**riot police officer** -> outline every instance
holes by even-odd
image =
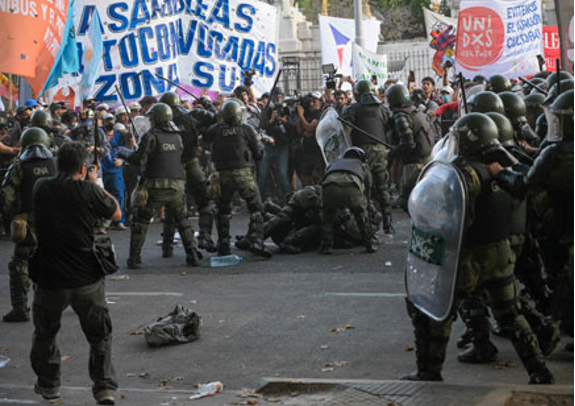
[[[534,130],[529,126],[527,118],[527,108],[523,99],[515,93],[509,91],[500,93],[499,96],[503,102],[505,111],[504,115],[511,121],[515,131],[515,139],[519,141],[525,141],[531,145],[534,146],[538,145],[540,141]]]
[[[369,218],[368,211],[368,203],[370,191],[372,185],[370,169],[366,163],[367,157],[364,151],[358,147],[351,147],[344,153],[342,157],[332,162],[328,167],[322,185],[322,238],[319,253],[330,254],[333,246],[333,229],[337,210],[341,208],[348,208],[353,215],[360,230],[365,248],[367,253],[374,253],[376,249],[376,243]]]
[[[240,102],[234,99],[229,99],[223,105],[220,112],[223,121],[211,127],[206,134],[204,141],[212,153],[213,161],[217,170],[217,176],[212,178],[212,189],[217,191],[213,197],[217,203],[218,213],[217,227],[218,231],[218,255],[230,255],[230,225],[233,194],[237,192],[246,201],[250,215],[250,220],[251,252],[270,258],[271,254],[265,249],[263,238],[263,207],[259,191],[253,176],[255,161],[262,159],[264,152],[264,147],[258,139],[255,130],[247,124],[242,124],[242,106]]]
[[[400,205],[407,211],[407,201],[422,168],[429,160],[436,137],[434,127],[425,114],[418,110],[413,105],[410,99],[408,90],[403,85],[397,84],[387,89],[386,98],[393,113],[391,120],[392,142],[396,147],[390,151],[389,158],[397,159],[402,165],[402,171],[400,193]]]
[[[513,266],[513,256],[509,242],[511,196],[502,190],[494,187],[494,180],[486,166],[498,159],[498,153],[501,146],[498,140],[498,130],[496,124],[484,114],[471,113],[456,121],[453,130],[459,141],[459,155],[453,162],[466,185],[467,193],[467,208],[464,221],[463,243],[459,258],[453,310],[457,308],[463,299],[474,291],[478,285],[485,287],[490,296],[493,313],[498,323],[514,332],[511,339],[516,351],[530,376],[530,384],[551,383],[555,380],[545,364],[535,336],[524,317],[519,313]],[[444,321],[436,321],[425,314],[408,299],[408,310],[413,322],[416,342],[417,372],[403,378],[410,380],[442,381],[441,372],[453,318],[448,316]]]
[[[52,117],[48,112],[41,110],[36,110],[33,114],[31,118],[31,126],[40,128],[44,130],[48,135],[50,142],[50,149],[54,154],[59,148],[63,143],[72,140],[67,136],[62,134],[62,131],[55,128],[55,123]]]
[[[160,98],[160,102],[168,105],[172,109],[175,124],[180,128],[183,144],[182,159],[186,175],[186,186],[198,209],[199,215],[199,228],[198,247],[211,252],[215,252],[215,246],[211,239],[213,220],[213,205],[209,194],[206,176],[200,164],[200,152],[198,146],[198,139],[201,130],[209,128],[214,120],[214,115],[211,111],[204,109],[187,110],[181,105],[181,101],[177,94],[168,91]],[[163,233],[173,237],[174,231],[174,224],[172,214],[168,209]],[[163,246],[163,253],[165,257],[171,256],[172,244]]]
[[[487,81],[487,89],[494,92],[498,94],[499,93],[507,91],[511,91],[512,85],[509,79],[503,75],[497,74],[490,77]]]
[[[137,150],[125,158],[128,163],[139,166],[145,163],[140,195],[147,195],[146,201],[141,203],[137,210],[131,229],[129,256],[127,263],[128,268],[137,269],[141,267],[141,253],[150,221],[154,214],[163,206],[172,212],[186,252],[186,264],[193,266],[198,266],[198,255],[193,231],[187,216],[187,209],[185,195],[185,175],[181,160],[182,159],[183,145],[180,135],[180,129],[174,124],[172,110],[167,104],[157,103],[148,112],[152,128],[142,138]],[[164,235],[164,246],[172,242],[165,239],[169,236]]]
[[[572,307],[564,304],[573,300],[573,221],[574,204],[573,185],[573,162],[574,158],[573,135],[573,108],[574,90],[569,90],[558,97],[546,110],[548,121],[547,145],[542,149],[530,170],[525,174],[506,169],[496,163],[490,165],[489,170],[492,175],[496,177],[498,184],[513,195],[520,198],[524,197],[528,192],[543,190],[547,192],[550,207],[545,215],[545,220],[544,228],[549,230],[556,247],[556,255],[559,260],[555,270],[549,270],[557,273],[553,287],[556,302],[561,304],[555,307],[555,318],[562,322],[562,328],[572,334],[573,330],[573,318]]]
[[[21,153],[18,158],[9,169],[0,190],[0,199],[5,216],[12,218],[11,226],[13,239],[15,243],[14,255],[8,265],[9,269],[12,310],[3,317],[4,322],[21,322],[29,320],[29,309],[27,303],[27,294],[30,284],[28,273],[28,262],[36,247],[37,243],[34,231],[34,219],[29,215],[32,211],[32,191],[35,183],[39,178],[56,175],[56,164],[52,154],[49,149],[50,141],[46,132],[40,128],[33,127],[23,132],[21,138]]]
[[[502,114],[505,114],[505,107],[502,100],[496,93],[489,91],[482,91],[484,92],[477,93],[470,101],[471,112],[482,113],[494,112]]]
[[[374,85],[369,80],[360,80],[354,86],[354,96],[357,101],[343,110],[342,118],[354,124],[363,130],[379,138],[383,141],[388,141],[387,136],[389,121],[391,115],[389,111],[375,95]],[[386,147],[354,129],[350,129],[351,143],[365,152],[367,161],[370,168],[373,180],[373,198],[378,201],[383,217],[383,230],[387,235],[393,232],[391,212],[391,202],[389,188],[389,177],[387,169],[387,152]]]

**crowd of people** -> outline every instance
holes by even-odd
[[[299,97],[287,97],[279,86],[256,99],[249,78],[231,94],[185,100],[172,91],[114,107],[86,98],[78,112],[56,102],[47,106],[31,99],[12,116],[0,116],[0,164],[4,179],[0,193],[3,231],[13,238],[16,248],[9,264],[12,311],[4,315],[4,322],[29,321],[28,292],[32,281],[37,285],[34,314],[38,337],[34,349],[37,356],[38,392],[49,397],[57,383],[47,366],[45,338],[53,347],[54,331],[41,331],[35,312],[50,298],[48,282],[32,272],[38,266],[37,253],[44,255],[55,268],[62,260],[48,254],[47,241],[63,238],[57,216],[39,219],[49,206],[51,188],[69,194],[73,184],[40,182],[43,178],[87,177],[106,191],[101,193],[90,187],[84,201],[71,199],[65,207],[75,208],[87,203],[94,211],[81,222],[85,230],[94,226],[96,234],[131,229],[127,268],[142,268],[141,254],[149,225],[155,218],[163,222],[162,257],[173,257],[174,236],[177,228],[190,266],[198,266],[203,251],[222,256],[231,254],[230,220],[235,208],[245,202],[250,215],[246,234],[235,242],[235,247],[268,258],[273,255],[265,241],[270,237],[282,252],[293,254],[312,248],[325,255],[340,247],[363,246],[369,254],[377,251],[379,227],[387,234],[394,233],[392,208],[408,210],[411,193],[423,168],[433,159],[459,158],[454,161],[465,175],[470,201],[461,273],[473,281],[458,288],[457,307],[468,329],[458,344],[466,350],[458,357],[463,362],[491,362],[498,351],[490,340],[489,306],[498,322],[498,333],[510,336],[534,384],[554,381],[542,358],[557,345],[558,325],[572,335],[573,308],[559,305],[567,297],[570,304],[573,292],[573,79],[567,72],[537,75],[528,82],[513,82],[501,75],[438,85],[432,77],[424,77],[418,85],[411,76],[406,85],[391,79],[378,88],[373,81],[344,79],[329,88]],[[407,379],[439,380],[453,317],[437,323],[408,301],[408,310],[415,327],[418,371]],[[326,163],[315,132],[327,108],[333,108],[341,118],[351,145],[341,156]],[[73,277],[65,270],[94,263],[86,257],[94,241],[93,235],[67,248],[78,255],[69,256],[56,289],[90,287],[90,295],[100,288],[87,266],[85,278]],[[109,358],[96,362],[95,393],[105,402],[116,386]],[[199,234],[196,239],[190,218],[197,211]],[[57,307],[49,320],[55,324],[61,312]],[[344,82],[351,82],[352,90],[342,91]],[[515,277],[521,282],[521,293],[517,294]],[[214,226],[219,239],[212,240]],[[67,305],[72,299],[58,298]]]

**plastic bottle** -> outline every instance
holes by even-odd
[[[210,396],[214,396],[215,395],[223,390],[223,384],[218,381],[198,385],[198,393],[195,394],[189,397],[189,400],[195,400]]]
[[[212,267],[216,267],[233,266],[237,265],[242,261],[242,257],[238,256],[239,255],[231,254],[233,255],[219,256],[212,256],[210,259],[210,266]]]

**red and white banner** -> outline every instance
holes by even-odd
[[[539,71],[537,55],[543,55],[543,41],[541,0],[492,0],[488,2],[481,0],[462,0],[457,29],[456,60],[456,72],[462,72],[465,77],[470,79],[477,75],[488,77],[495,74],[502,74],[510,78],[533,75]]]
[[[544,43],[544,47],[545,67],[547,71],[556,71],[556,60],[561,58],[560,38],[559,35],[558,27],[554,26],[544,26],[543,29]]]

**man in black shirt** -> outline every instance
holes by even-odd
[[[99,404],[114,404],[114,395],[117,385],[111,358],[112,325],[105,299],[104,275],[92,250],[94,242],[94,228],[99,219],[108,218],[117,221],[123,216],[116,200],[95,183],[97,176],[96,170],[87,167],[88,155],[82,143],[72,142],[63,145],[57,153],[58,175],[41,179],[35,184],[33,194],[33,214],[36,224],[38,243],[37,252],[30,265],[30,276],[35,284],[33,307],[34,330],[31,354],[32,367],[38,377],[34,390],[46,399],[59,398],[60,374],[60,355],[56,340],[62,313],[70,305],[78,316],[83,330],[90,345],[89,373],[93,381],[93,394]]]

